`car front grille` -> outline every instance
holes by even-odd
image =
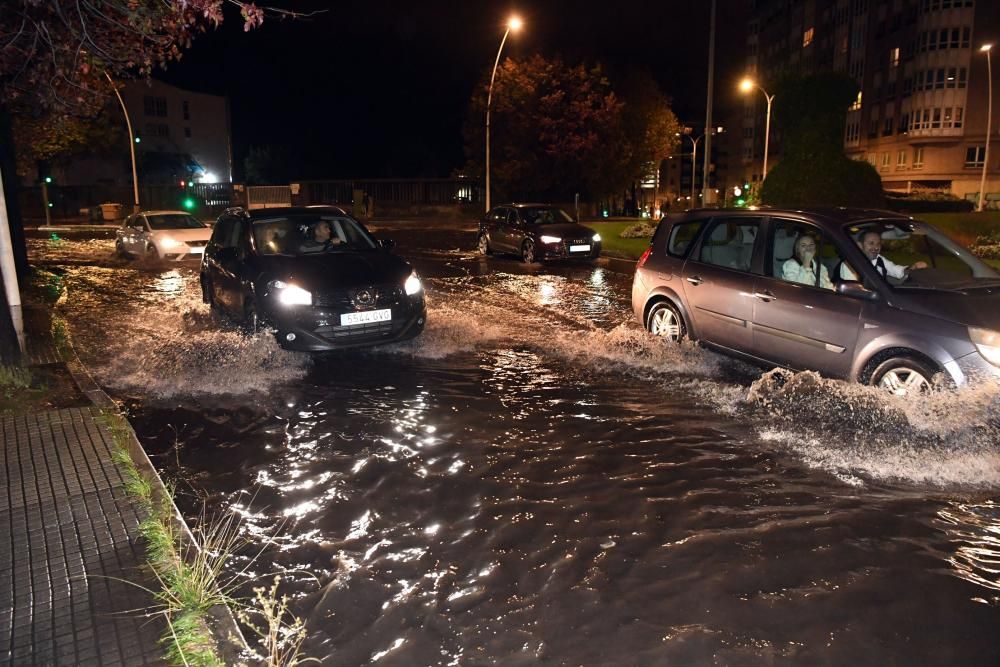
[[[332,341],[339,341],[370,338],[379,338],[391,336],[393,332],[393,322],[378,322],[374,323],[345,326],[322,326],[315,329],[314,333]]]
[[[314,294],[313,299],[314,306],[347,311],[366,310],[390,307],[402,302],[405,296],[402,287],[393,285],[382,285],[364,288],[355,288],[335,290],[327,292]],[[367,303],[358,298],[360,292],[366,290],[371,293],[371,301]]]

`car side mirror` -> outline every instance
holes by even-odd
[[[878,300],[878,293],[867,288],[859,282],[851,281],[845,281],[837,284],[836,289],[837,293],[848,297],[862,300],[873,301]]]
[[[394,240],[386,238],[387,239],[379,239],[379,246],[388,251],[390,251],[395,248],[396,244]]]

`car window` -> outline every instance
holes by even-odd
[[[497,207],[491,211],[488,217],[491,221],[503,223],[507,222],[507,210],[501,207]]]
[[[704,220],[696,220],[696,221],[677,223],[671,228],[667,243],[667,253],[672,256],[677,257],[685,257],[697,236],[703,224]]]
[[[743,271],[750,271],[754,248],[760,225],[760,218],[738,217],[736,218],[721,218],[712,220],[704,236],[699,250],[698,261],[708,264]]]
[[[278,217],[258,220],[254,222],[252,231],[255,245],[261,255],[275,254],[298,255],[357,250],[371,250],[377,248],[376,242],[359,223],[348,217],[325,215],[298,215],[286,217]]]
[[[525,207],[520,210],[520,214],[525,223],[529,225],[574,222],[573,218],[567,213],[560,209],[552,207]]]
[[[227,217],[221,217],[214,226],[210,242],[213,245],[221,247],[224,245],[224,240],[229,233],[234,219]]]
[[[845,280],[858,280],[857,271],[847,262],[829,236],[814,225],[794,220],[772,219],[768,250],[770,276],[785,281],[833,291],[836,283]]]
[[[155,214],[145,216],[153,230],[176,229],[196,229],[205,228],[206,225],[189,214]]]

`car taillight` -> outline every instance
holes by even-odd
[[[652,250],[652,245],[650,245],[644,252],[639,259],[637,264],[637,268],[641,268],[650,255]]]

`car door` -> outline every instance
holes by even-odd
[[[236,313],[235,305],[237,284],[234,280],[234,273],[237,269],[236,262],[237,256],[235,235],[238,230],[237,220],[231,216],[222,216],[216,224],[204,257],[205,273],[209,282],[208,286],[211,291],[213,301],[229,313]]]
[[[145,253],[147,244],[150,238],[150,234],[148,221],[145,215],[141,214],[137,214],[134,219],[133,223],[132,248],[132,252],[139,254]]]
[[[682,269],[682,286],[696,335],[699,339],[740,352],[749,353],[753,341],[750,325],[754,308],[753,288],[755,279],[750,270],[763,218],[754,216],[720,216],[710,219],[700,242]]]
[[[520,250],[520,241],[518,215],[516,209],[510,208],[503,208],[503,215],[498,218],[498,231],[502,246],[505,250],[517,252]]]
[[[506,247],[503,241],[503,227],[506,223],[507,213],[507,209],[503,207],[496,207],[487,214],[485,222],[491,245],[496,250],[504,250]]]
[[[827,234],[814,225],[791,219],[771,218],[768,227],[763,276],[757,277],[754,292],[753,334],[755,355],[776,364],[802,370],[815,370],[827,376],[845,377],[849,374],[861,323],[862,301],[835,292],[835,271],[845,255]],[[815,256],[809,268],[802,265],[801,252],[796,252],[796,244],[815,247]]]

